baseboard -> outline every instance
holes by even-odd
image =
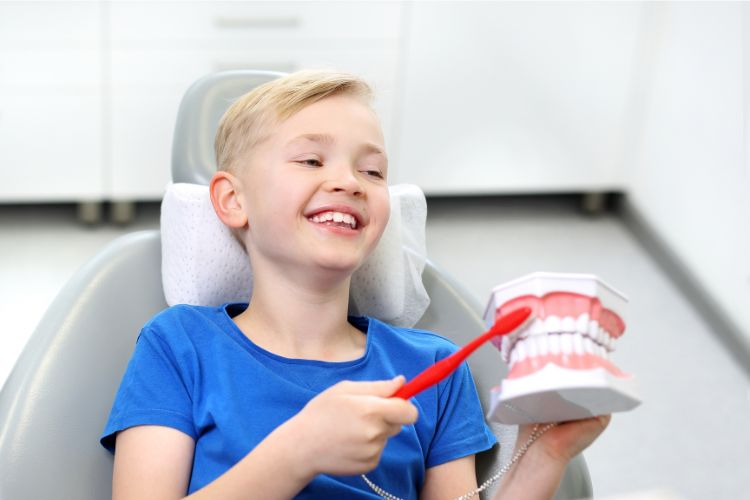
[[[639,242],[673,282],[677,289],[681,291],[695,309],[713,328],[717,335],[719,341],[750,377],[750,341],[737,324],[720,312],[722,308],[691,271],[625,195],[620,195],[615,209],[627,227]]]

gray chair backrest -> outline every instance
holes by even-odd
[[[97,443],[141,326],[152,316],[166,306],[161,284],[159,231],[131,233],[115,241],[104,249],[74,275],[54,300],[27,344],[0,393],[0,500],[51,499],[101,499],[111,497],[112,456]]]
[[[179,108],[176,126],[173,138],[172,159],[172,181],[207,185],[216,168],[216,164],[213,145],[219,122],[223,114],[236,99],[255,87],[284,75],[283,73],[265,71],[235,70],[207,75],[194,83],[187,91]]]
[[[161,281],[161,249],[159,231],[144,231],[125,236],[115,241],[99,253],[66,284],[46,313],[23,352],[0,393],[0,500],[13,500],[45,498],[95,500],[111,497],[112,457],[97,442],[142,324],[166,306]],[[207,184],[214,169],[213,140],[219,119],[231,102],[254,86],[278,77],[279,73],[243,71],[211,75],[200,80],[189,89],[180,107],[173,146],[173,181]],[[432,303],[416,327],[434,330],[463,345],[482,331],[481,308],[475,299],[444,273],[428,262],[422,277]],[[505,374],[497,353],[485,347],[468,360],[485,409],[490,388]],[[591,484],[583,457],[578,457],[568,468],[556,498],[585,498],[591,496]],[[500,450],[496,447],[478,457],[478,476],[482,482],[499,466]]]

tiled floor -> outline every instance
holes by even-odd
[[[428,249],[432,260],[464,284],[483,303],[494,285],[536,270],[596,273],[631,297],[628,328],[614,355],[615,364],[637,376],[644,405],[629,413],[615,415],[610,428],[586,453],[597,497],[664,487],[686,499],[747,499],[747,471],[750,464],[750,385],[744,373],[716,340],[714,334],[614,215],[595,218],[583,217],[567,199],[525,199],[431,200],[428,224]],[[0,336],[0,385],[48,304],[74,271],[110,240],[126,232],[158,226],[158,208],[141,206],[135,224],[124,228],[104,224],[93,228],[77,224],[72,207],[53,207],[0,207],[0,316],[4,321]]]

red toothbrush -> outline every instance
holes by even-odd
[[[403,386],[390,397],[408,399],[422,391],[436,384],[449,375],[471,354],[481,345],[493,337],[505,335],[513,331],[526,321],[532,312],[530,308],[523,307],[501,316],[489,330],[476,338],[458,351],[429,367]]]

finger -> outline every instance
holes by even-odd
[[[381,407],[381,413],[385,422],[399,426],[412,424],[418,419],[418,410],[411,402],[395,398],[383,401]]]
[[[386,428],[385,432],[387,437],[389,438],[395,436],[400,433],[402,429],[404,424],[391,424],[389,423]]]
[[[611,419],[611,415],[602,415],[584,419],[566,422],[561,423],[560,425],[569,426],[573,426],[589,428],[593,429],[599,432],[601,432],[606,429]]]
[[[405,378],[402,374],[389,380],[373,381],[349,381],[340,383],[336,386],[338,390],[347,394],[356,395],[368,395],[388,398],[400,388],[405,383]]]

